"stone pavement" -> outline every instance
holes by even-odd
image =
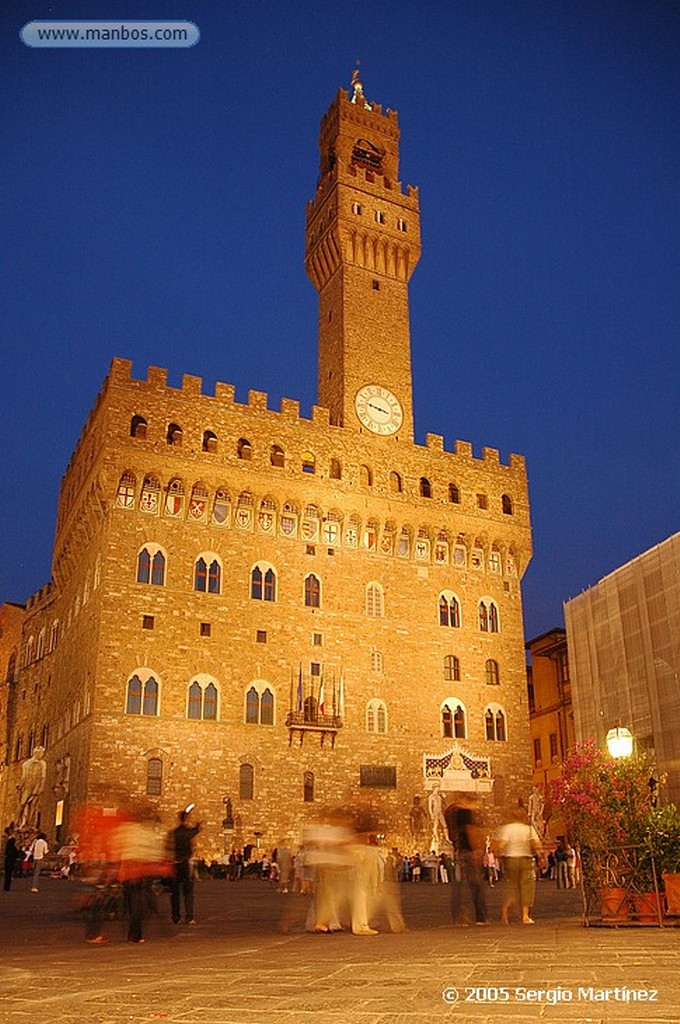
[[[6,1024],[123,1024],[162,1021],[174,1024],[417,1024],[543,1021],[587,1022],[630,1021],[670,1022],[680,1020],[680,929],[581,927],[579,892],[558,892],[551,882],[539,882],[534,927],[502,926],[498,921],[502,885],[489,893],[493,923],[485,927],[452,928],[449,922],[447,886],[401,885],[408,932],[362,937],[347,934],[313,935],[301,930],[307,899],[278,893],[262,882],[203,881],[196,886],[197,926],[172,926],[164,899],[160,916],[149,923],[145,945],[127,944],[121,920],[107,923],[108,943],[102,946],[85,945],[82,917],[74,908],[75,883],[43,878],[39,894],[28,893],[28,881],[14,881],[11,893],[0,892],[0,1022]],[[288,932],[279,930],[283,916]]]

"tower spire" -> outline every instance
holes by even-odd
[[[356,105],[368,110],[373,109],[365,97],[362,84],[359,77],[360,58],[356,58],[356,66],[352,72],[351,80],[351,84],[352,93],[351,102]]]

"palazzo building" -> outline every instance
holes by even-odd
[[[319,295],[318,403],[306,419],[293,399],[270,410],[266,394],[251,390],[246,405],[235,402],[233,385],[217,383],[214,394],[204,394],[200,378],[186,375],[180,388],[168,387],[164,370],[152,366],[143,380],[132,375],[130,362],[115,358],[61,483],[51,583],[28,600],[18,669],[12,677],[4,793],[4,819],[16,815],[16,790],[22,764],[38,744],[46,748],[47,782],[39,803],[39,823],[49,833],[65,834],[79,804],[144,798],[169,826],[179,808],[193,800],[204,823],[198,849],[206,855],[258,840],[269,849],[305,822],[340,806],[370,807],[389,843],[425,850],[431,834],[411,811],[436,780],[445,793],[478,790],[492,823],[531,789],[531,763],[520,581],[532,554],[525,459],[513,454],[504,465],[493,447],[475,457],[470,443],[457,440],[449,451],[439,435],[427,434],[424,446],[414,441],[408,283],[420,257],[419,190],[400,184],[398,113],[367,101],[357,81],[351,95],[340,89],[321,123],[319,184],[307,208],[306,270]]]

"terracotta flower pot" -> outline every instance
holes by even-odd
[[[650,924],[659,924],[660,917],[663,918],[663,904],[661,895],[653,892],[637,893],[635,897],[635,908],[637,920],[641,923]]]
[[[663,872],[663,881],[666,899],[667,913],[670,915],[680,915],[680,873]]]
[[[610,923],[619,923],[629,920],[630,916],[630,911],[627,898],[626,890],[618,887],[610,887],[601,889],[601,915],[603,920]]]

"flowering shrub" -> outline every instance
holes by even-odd
[[[652,771],[645,756],[615,760],[596,746],[592,739],[573,747],[565,760],[561,777],[552,782],[552,800],[559,809],[572,841],[591,848],[629,845],[645,842],[649,835],[650,821],[653,809],[653,798],[649,783]]]

